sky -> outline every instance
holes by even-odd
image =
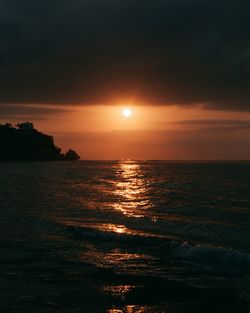
[[[0,8],[0,123],[32,121],[37,129],[54,136],[56,144],[64,149],[73,148],[85,159],[250,159],[250,36],[249,1],[221,0],[90,0],[36,0],[1,0]],[[133,113],[130,119],[124,118],[121,113],[124,107],[130,107]]]

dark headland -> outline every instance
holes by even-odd
[[[33,123],[26,122],[18,124],[14,127],[9,123],[2,125],[0,123],[0,161],[72,161],[79,160],[80,156],[73,150],[69,149],[67,153],[63,154],[60,149],[54,143],[53,137],[42,133],[34,128]]]

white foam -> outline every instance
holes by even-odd
[[[221,247],[215,247],[198,244],[197,245],[193,245],[187,242],[184,242],[174,247],[172,252],[174,257],[178,258],[192,261],[207,262],[223,264],[230,265],[241,265],[250,266],[250,254],[241,252],[237,250],[233,249],[228,249]]]

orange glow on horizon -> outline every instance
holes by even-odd
[[[249,136],[249,130],[246,126],[250,118],[250,113],[242,112],[207,110],[199,106],[162,106],[150,105],[144,106],[134,102],[122,99],[114,105],[24,105],[31,109],[32,113],[19,115],[14,119],[2,119],[0,123],[9,122],[14,125],[20,122],[29,121],[34,123],[35,128],[44,133],[53,136],[56,144],[65,152],[70,148],[78,152],[82,159],[99,159],[106,160],[129,159],[191,159],[248,159],[250,150],[247,140]],[[131,110],[131,116],[127,118],[122,114],[125,109]],[[232,144],[237,148],[232,151]],[[128,167],[125,172],[133,169]],[[120,206],[117,210],[125,208]],[[230,136],[227,135],[230,130]]]

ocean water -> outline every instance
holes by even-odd
[[[0,163],[0,296],[0,312],[33,312],[136,313],[219,312],[250,312],[250,163],[232,163],[128,161],[97,162],[91,161],[77,162]]]

